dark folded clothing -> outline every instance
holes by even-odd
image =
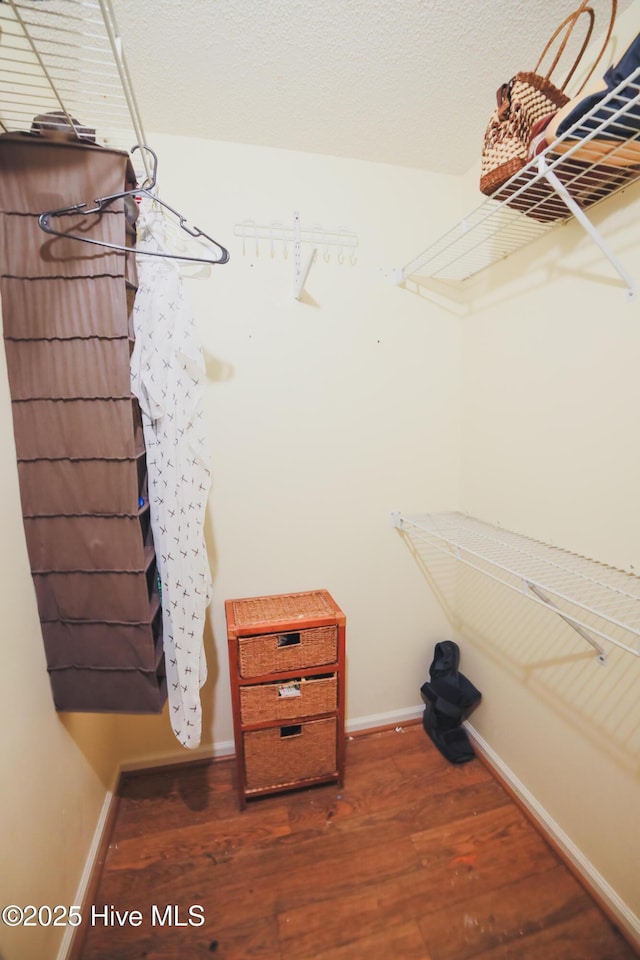
[[[474,759],[475,753],[465,730],[457,725],[449,726],[430,705],[426,705],[423,717],[423,728],[443,756],[450,762],[454,764],[461,764]]]
[[[597,136],[609,140],[626,140],[636,136],[640,131],[640,104],[629,103],[637,93],[640,85],[640,77],[634,76],[640,67],[640,34],[638,34],[617,63],[609,68],[604,75],[605,89],[588,94],[579,99],[559,124],[555,132],[557,137],[563,136],[576,124],[580,124],[571,135],[577,138],[584,137],[601,126]],[[616,117],[617,113],[624,109],[622,116]],[[614,97],[610,95],[619,87]],[[593,111],[592,116],[586,116]]]
[[[433,660],[430,669],[430,679],[421,686],[421,694],[426,705],[423,717],[423,725],[426,732],[445,758],[454,763],[462,763],[473,758],[475,754],[465,731],[461,728],[461,724],[481,699],[481,693],[459,670],[459,647],[453,641],[445,641],[435,645]]]

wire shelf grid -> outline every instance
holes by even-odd
[[[495,194],[485,200],[467,216],[402,268],[402,278],[421,276],[460,283],[514,253],[575,215],[557,190],[548,185],[554,176],[582,210],[591,207],[640,179],[640,68],[638,68],[550,145],[534,157]]]
[[[605,660],[605,651],[591,636],[595,636],[640,657],[640,577],[571,552],[492,525],[459,513],[439,513],[415,515],[397,515],[394,522],[414,544],[425,543],[557,613],[597,649],[601,659]]]
[[[63,135],[71,128],[79,138],[92,139],[104,146],[129,152],[134,145],[143,146],[145,141],[144,131],[125,58],[122,41],[110,0],[49,0],[45,5],[36,0],[4,0],[0,5],[0,127],[4,132],[37,132],[39,119],[46,116],[46,130]],[[143,164],[148,162],[143,150],[136,155]]]

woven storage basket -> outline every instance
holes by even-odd
[[[248,686],[240,688],[240,711],[242,723],[246,725],[267,721],[306,717],[335,711],[337,704],[337,675],[332,675],[327,677],[312,678],[286,683],[270,683],[253,686]],[[295,692],[295,696],[286,696],[291,691]]]
[[[485,133],[481,159],[480,189],[483,194],[492,195],[507,181],[525,166],[528,160],[529,141],[532,129],[542,118],[568,103],[569,97],[556,88],[548,79],[531,72],[517,73],[508,86],[509,98],[495,109]]]
[[[238,661],[240,675],[245,678],[328,664],[336,661],[338,630],[334,625],[277,634],[268,634],[238,638]]]
[[[258,632],[262,624],[274,627],[278,622],[302,620],[306,618],[333,617],[339,611],[327,591],[312,591],[308,592],[249,598],[231,601],[236,627],[241,628],[249,626]]]
[[[304,780],[337,775],[336,735],[338,723],[334,717],[326,719],[310,721],[290,727],[276,727],[243,733],[246,782],[247,790],[262,789],[296,784]]]

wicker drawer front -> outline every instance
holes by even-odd
[[[322,665],[335,662],[337,655],[337,626],[332,625],[277,634],[268,634],[238,638],[238,660],[240,676],[245,678]]]
[[[248,790],[282,786],[317,777],[330,776],[336,773],[336,744],[337,722],[334,717],[290,726],[277,727],[243,733],[246,785]]]
[[[267,721],[275,721],[312,716],[335,711],[337,707],[337,675],[326,677],[312,678],[280,683],[269,683],[253,686],[245,686],[240,689],[240,708],[241,722],[246,725]]]

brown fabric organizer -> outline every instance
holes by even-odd
[[[50,141],[30,134],[0,135],[0,293],[24,526],[54,700],[57,710],[133,713],[160,713],[166,697],[162,642],[162,622],[146,492],[146,465],[139,407],[131,395],[129,366],[131,293],[126,284],[134,274],[134,256],[44,233],[37,224],[39,213],[114,194],[132,186],[135,179],[127,154],[87,143]],[[58,229],[125,245],[124,203],[117,201],[99,215],[57,218]]]

